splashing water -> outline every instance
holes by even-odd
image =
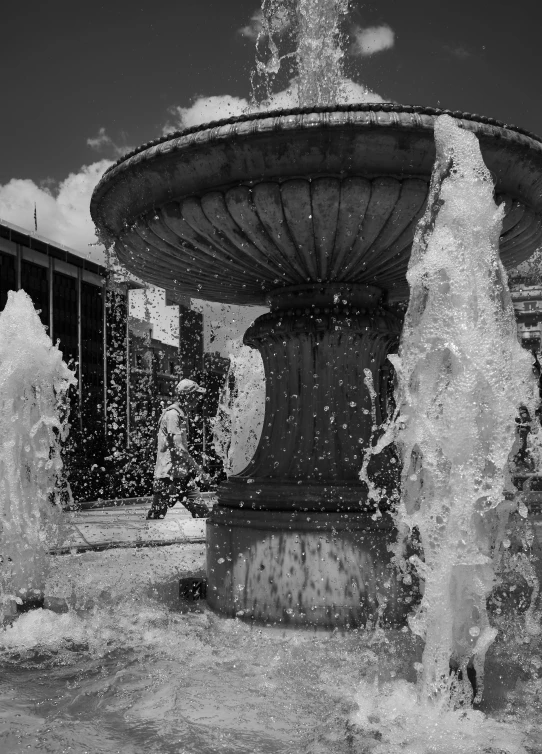
[[[504,494],[511,489],[508,468],[518,404],[533,406],[535,389],[530,357],[517,342],[516,326],[505,272],[499,257],[499,239],[503,213],[493,200],[493,184],[474,134],[460,128],[450,116],[440,116],[435,125],[437,157],[432,177],[427,210],[417,229],[408,272],[411,295],[398,355],[390,357],[398,376],[397,411],[376,447],[377,452],[392,441],[397,443],[403,462],[401,498],[395,515],[400,537],[396,554],[409,582],[412,565],[425,583],[424,599],[410,622],[412,631],[426,639],[418,687],[422,701],[433,700],[442,706],[470,702],[471,689],[467,685],[467,666],[472,661],[477,673],[477,702],[482,698],[484,655],[498,632],[489,623],[485,603],[494,583],[494,561],[497,557],[499,520],[511,507]],[[406,559],[404,542],[417,529],[425,557]],[[461,672],[450,676],[450,662]]]
[[[332,105],[339,100],[343,76],[342,60],[343,52],[340,43],[339,25],[341,18],[348,10],[348,0],[298,0],[299,37],[297,55],[299,83],[299,103],[301,107],[315,105]]]
[[[290,38],[295,15],[293,5],[289,6],[281,0],[262,0],[261,11],[261,26],[256,41],[256,66],[251,75],[251,80],[254,104],[261,98],[265,103],[269,101],[272,95],[272,88],[273,82],[285,61],[296,56],[293,51],[282,54],[279,49],[281,36],[285,35]]]
[[[189,545],[86,553],[56,557],[46,587],[46,604],[54,605],[57,612],[47,609],[30,611],[0,633],[0,751],[14,753],[31,751],[139,754],[146,752],[250,754],[362,754],[525,754],[542,751],[542,730],[537,699],[542,679],[526,671],[515,714],[498,711],[495,719],[473,710],[449,710],[445,714],[417,703],[412,664],[419,642],[410,632],[356,629],[345,633],[283,630],[219,617],[200,603],[178,604],[178,578],[203,572],[205,561],[204,545]],[[528,667],[534,649],[523,650],[523,661]]]
[[[264,419],[265,393],[265,379],[262,361],[259,352],[242,344],[238,341],[232,341],[230,345],[230,369],[213,426],[214,448],[223,461],[225,471],[228,476],[242,472],[252,459],[260,438]]]
[[[62,353],[51,343],[28,295],[23,290],[9,293],[6,307],[0,315],[0,582],[0,620],[13,609],[13,603],[36,598],[42,595],[49,564],[49,548],[57,543],[63,532],[58,484],[62,466],[59,443],[67,436],[66,422],[59,417],[60,404],[69,386],[75,383],[75,378],[62,359]]]
[[[346,98],[343,64],[344,53],[341,44],[340,22],[348,10],[349,0],[300,0],[285,2],[281,0],[262,0],[261,27],[256,44],[256,70],[252,80],[255,97],[259,88],[254,76],[262,78],[264,102],[273,102],[272,85],[279,73],[283,64],[296,79],[289,84],[290,93],[297,96],[299,107],[334,105]]]

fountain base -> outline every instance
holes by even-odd
[[[249,512],[230,509],[217,505],[207,522],[207,565],[208,583],[207,600],[211,608],[225,615],[271,623],[312,626],[324,628],[350,628],[380,625],[390,627],[405,626],[406,617],[418,595],[416,589],[402,585],[392,564],[388,545],[394,538],[392,520],[386,516],[373,520],[367,514],[333,512],[267,511],[257,510]]]

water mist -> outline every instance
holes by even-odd
[[[484,656],[497,633],[488,620],[486,602],[495,582],[499,524],[510,508],[504,492],[512,491],[508,466],[515,433],[515,420],[519,404],[533,405],[535,388],[530,356],[518,343],[513,309],[504,270],[498,254],[503,212],[494,202],[492,178],[483,161],[477,139],[448,116],[441,116],[434,125],[437,157],[432,176],[427,209],[417,229],[407,276],[411,293],[398,355],[389,357],[397,372],[397,412],[376,447],[377,452],[391,441],[397,443],[403,462],[400,501],[395,515],[400,537],[395,553],[408,583],[413,568],[425,585],[422,603],[409,621],[412,631],[426,640],[418,686],[422,699],[469,704],[471,691],[467,681],[467,665],[472,664],[477,672],[477,702],[482,697]],[[405,542],[414,531],[419,535],[424,558],[406,557]],[[450,662],[459,672],[450,674]]]
[[[58,483],[62,468],[60,444],[67,434],[66,419],[60,416],[61,404],[70,385],[75,383],[75,377],[64,362],[60,350],[53,345],[41,322],[29,296],[23,290],[9,293],[7,305],[0,315],[0,617],[13,611],[14,604],[38,599],[42,596],[49,565],[49,550],[62,538],[64,526],[58,496]]]

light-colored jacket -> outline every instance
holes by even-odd
[[[154,478],[182,478],[191,472],[198,472],[201,468],[191,456],[188,449],[188,441],[189,423],[188,416],[178,403],[173,403],[166,408],[160,417],[158,429],[157,454],[154,474]]]

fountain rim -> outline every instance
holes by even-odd
[[[378,103],[363,103],[341,104],[324,106],[300,107],[285,109],[266,110],[238,115],[212,121],[187,128],[174,131],[138,146],[119,158],[105,171],[102,179],[119,166],[133,157],[155,146],[165,143],[170,140],[215,128],[269,118],[311,114],[323,114],[335,112],[352,112],[357,111],[402,113],[426,115],[437,117],[444,115],[448,115],[454,118],[502,128],[522,135],[542,144],[542,137],[519,126],[508,124],[490,117],[457,110],[452,110],[420,105],[399,104],[391,102],[380,102]]]
[[[244,126],[244,132],[247,124],[254,123],[254,134],[270,130],[257,124],[274,119],[273,129],[279,127],[280,123],[293,118],[304,118],[298,125],[303,128],[313,128],[317,123],[304,121],[314,115],[326,129],[342,124],[326,120],[326,116],[366,114],[374,118],[374,127],[399,126],[409,127],[407,123],[400,123],[401,116],[410,117],[411,121],[419,118],[421,122],[409,124],[426,130],[432,126],[423,119],[434,119],[442,115],[446,115],[476,126],[507,133],[509,142],[528,143],[542,154],[542,138],[517,126],[505,124],[493,118],[465,112],[431,107],[381,102],[311,107],[300,107],[250,113],[202,124],[165,135],[153,141],[145,143],[123,156],[107,169],[93,191],[90,203],[90,214],[98,230],[98,234],[106,246],[114,243],[121,231],[127,229],[127,222],[112,221],[104,215],[104,200],[115,183],[128,171],[137,165],[150,162],[182,147],[200,145],[236,135],[236,126]],[[386,114],[391,122],[381,123],[377,119],[380,114]],[[188,138],[190,144],[174,144]]]

